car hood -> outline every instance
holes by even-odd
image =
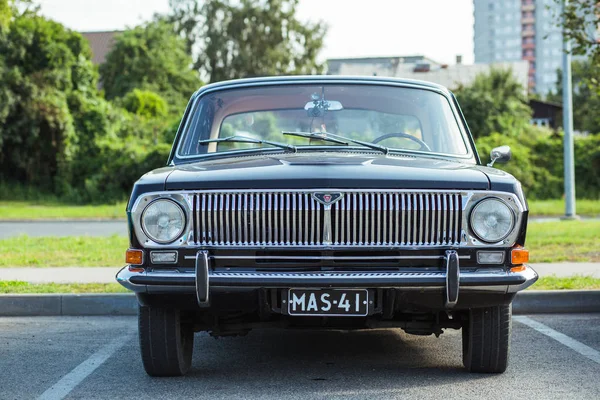
[[[476,165],[442,159],[409,156],[325,152],[321,153],[304,153],[233,157],[202,161],[169,167],[171,171],[165,175],[165,190],[228,189],[290,189],[335,188],[396,189],[464,189],[485,190],[490,188],[490,183],[486,174]]]

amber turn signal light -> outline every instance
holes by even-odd
[[[511,250],[511,263],[514,265],[520,265],[525,263],[529,261],[529,252],[526,248],[518,247]]]
[[[527,268],[527,267],[523,265],[518,265],[520,266],[515,266],[510,269],[511,272],[516,273],[523,272],[528,269]]]
[[[139,265],[143,264],[143,256],[144,254],[142,250],[136,249],[129,249],[126,251],[126,255],[125,259],[126,263],[134,265]]]

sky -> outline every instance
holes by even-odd
[[[321,21],[329,26],[321,58],[423,55],[441,63],[454,64],[456,55],[463,55],[463,63],[473,63],[473,0],[300,0],[298,15],[301,20]],[[43,15],[62,23],[72,30],[83,31],[122,30],[150,19],[154,13],[164,13],[168,11],[168,0],[38,0]]]

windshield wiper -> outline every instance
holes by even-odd
[[[263,144],[267,144],[272,146],[277,147],[294,152],[297,152],[297,148],[295,146],[283,143],[270,141],[268,140],[257,139],[249,137],[237,135],[227,137],[214,139],[200,140],[197,142],[200,144],[219,143],[223,142],[244,143]]]
[[[312,133],[306,132],[286,131],[282,131],[282,135],[286,135],[302,137],[327,141],[344,145],[350,144],[346,141],[345,141],[332,137],[331,138],[331,134],[318,132]]]
[[[298,132],[282,131],[282,135],[287,135],[296,136],[320,140],[328,141],[341,144],[348,145],[349,142],[357,144],[373,149],[381,151],[386,155],[389,153],[389,149],[387,147],[371,143],[358,140],[335,134],[327,132],[316,132],[312,133],[308,132]]]

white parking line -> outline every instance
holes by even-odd
[[[81,363],[51,387],[39,396],[37,400],[55,400],[62,399],[68,395],[72,390],[103,363],[126,343],[131,340],[132,335],[128,334],[116,338],[93,354],[86,360]]]
[[[515,316],[513,319],[528,326],[529,327],[553,339],[575,351],[600,365],[600,352],[580,342],[541,323],[524,316]]]

